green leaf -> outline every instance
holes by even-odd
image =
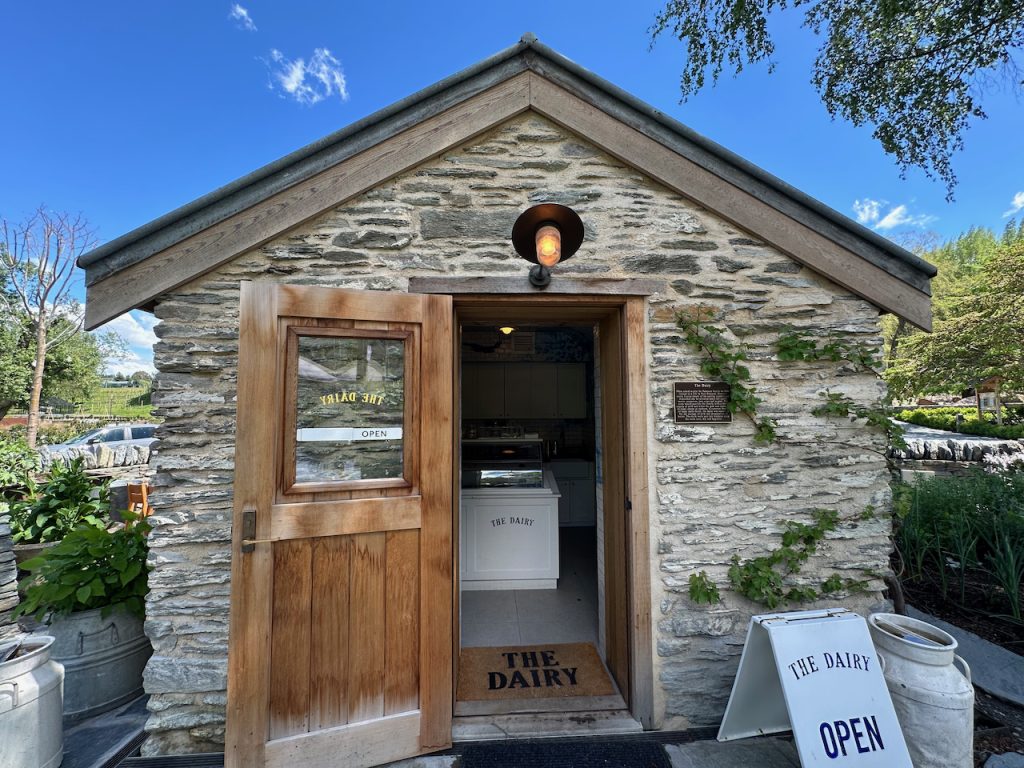
[[[139,561],[135,561],[128,566],[120,575],[120,581],[122,586],[129,584],[132,581],[141,573],[143,564]]]
[[[94,597],[102,597],[106,595],[106,590],[103,581],[98,578],[94,578],[89,586],[91,593]]]
[[[79,603],[86,604],[91,596],[92,594],[91,588],[88,586],[84,586],[77,589],[76,593],[76,597]]]

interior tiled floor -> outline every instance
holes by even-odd
[[[530,643],[597,642],[598,626],[597,595],[596,542],[595,528],[566,528],[559,530],[560,575],[557,590],[509,590],[463,591],[461,595],[461,643],[463,647],[483,647]]]

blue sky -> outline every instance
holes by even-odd
[[[517,42],[525,32],[653,106],[845,214],[898,241],[930,231],[947,240],[975,225],[1001,230],[1011,215],[1024,218],[1024,105],[1009,86],[997,86],[983,102],[990,120],[975,122],[966,135],[966,149],[954,159],[959,182],[954,203],[945,201],[945,186],[914,170],[904,179],[866,130],[830,120],[809,80],[816,42],[791,13],[774,20],[776,72],[756,66],[679,105],[678,83],[683,45],[664,36],[650,51],[648,30],[662,3],[657,0],[493,3],[351,2],[178,0],[84,3],[65,0],[54,3],[6,2],[0,11],[5,53],[0,75],[6,110],[0,125],[0,216],[18,221],[42,203],[54,210],[82,212],[96,228],[100,242],[107,241]],[[127,372],[151,366],[152,317],[135,311],[110,326],[128,340],[132,356],[111,366]]]

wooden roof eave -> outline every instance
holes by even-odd
[[[378,142],[335,164],[278,191],[138,261],[104,274],[87,286],[86,325],[91,329],[133,308],[151,304],[159,296],[191,280],[415,166],[452,149],[529,109],[571,130],[673,190],[767,242],[788,255],[886,311],[895,313],[927,331],[932,324],[927,275],[910,263],[891,263],[878,253],[876,244],[817,220],[806,223],[799,219],[815,215],[804,207],[791,214],[784,207],[801,204],[781,193],[781,203],[745,177],[729,179],[729,163],[723,169],[701,157],[687,157],[647,121],[632,119],[621,103],[601,103],[601,95],[588,93],[586,83],[570,82],[573,72],[561,72],[561,80],[529,70],[506,74],[503,79],[393,134],[383,134]]]

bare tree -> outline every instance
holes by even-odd
[[[30,331],[35,335],[35,359],[32,373],[26,439],[30,447],[35,447],[39,424],[40,398],[47,355],[53,348],[82,329],[82,308],[71,293],[75,283],[77,258],[96,244],[95,234],[83,216],[51,212],[41,206],[36,212],[20,223],[14,224],[5,219],[0,219],[4,237],[0,253],[11,297],[19,304],[18,313],[24,312]],[[67,321],[56,335],[50,335],[53,320],[59,317]]]

